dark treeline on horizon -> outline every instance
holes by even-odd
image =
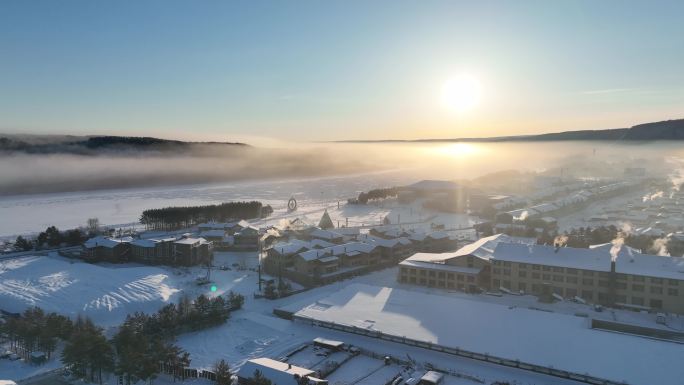
[[[155,209],[144,210],[139,221],[149,229],[160,230],[174,230],[191,227],[198,224],[212,221],[221,222],[264,217],[270,215],[273,210],[269,205],[263,206],[261,202],[255,201],[246,202],[230,202],[213,205],[178,207],[170,207]]]

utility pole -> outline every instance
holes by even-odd
[[[261,261],[262,247],[262,242],[260,238],[258,241],[258,286],[260,294],[262,290],[261,265]]]

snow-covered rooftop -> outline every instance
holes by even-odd
[[[611,244],[597,245],[589,249],[564,247],[558,248],[545,245],[526,245],[506,243],[499,243],[496,248],[492,257],[493,259],[516,262],[608,272],[611,270],[611,258],[610,249],[614,246]],[[616,272],[620,273],[672,279],[684,280],[684,259],[674,257],[642,254],[633,249],[626,247],[621,247],[616,262]]]
[[[122,243],[129,243],[133,241],[133,238],[129,237],[117,238],[112,238],[99,236],[87,240],[84,244],[85,248],[90,248],[101,247],[112,248]]]
[[[254,374],[257,370],[261,372],[264,377],[270,380],[273,384],[282,385],[297,385],[296,375],[300,377],[313,375],[314,371],[304,368],[285,363],[268,358],[257,358],[246,361],[242,366],[238,372],[238,376],[244,378],[252,378]]]

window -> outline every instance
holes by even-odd
[[[653,294],[663,294],[663,287],[659,286],[651,286],[650,288],[650,292]]]
[[[429,271],[429,275],[430,277],[434,277],[436,276],[436,272],[434,271]]]
[[[616,287],[617,289],[626,290],[627,288],[627,283],[623,282],[616,282]]]
[[[519,277],[524,277],[522,278],[526,277],[526,271],[519,271],[518,274]]]
[[[669,285],[676,286],[678,285],[678,280],[673,279],[669,279],[668,282]]]
[[[518,265],[520,269],[526,269],[527,267],[528,266],[524,263],[521,263]]]
[[[496,260],[493,260],[492,264],[496,266],[500,265],[500,261]]]
[[[427,284],[427,280],[424,278],[420,278],[419,282],[421,285],[425,285]]]
[[[566,277],[566,279],[567,283],[576,284],[578,283],[578,278],[576,277]]]
[[[504,281],[503,282],[503,286],[506,288],[510,289],[511,287],[511,282],[506,280]]]
[[[555,286],[552,289],[554,293],[558,295],[563,296],[563,288]]]
[[[578,270],[573,268],[567,268],[566,271],[566,273],[572,275],[576,275],[578,274]]]
[[[645,298],[641,297],[632,296],[632,304],[634,305],[643,306],[644,304],[644,299]]]
[[[455,286],[453,282],[449,281],[448,283],[447,281],[447,285],[448,289],[454,289]]]
[[[589,276],[593,277],[594,276],[594,272],[593,271],[583,270],[582,273],[583,276],[588,276],[589,278]]]
[[[475,281],[474,276],[468,275],[467,278],[467,282],[473,282]]]
[[[464,281],[465,277],[464,279],[464,275],[458,275],[457,278],[458,281]]]
[[[435,285],[435,280],[430,279],[428,284],[429,286],[434,287]]]
[[[512,264],[508,261],[504,261],[503,263],[504,267],[510,267],[511,265]]]
[[[416,277],[412,276],[409,278],[409,282],[413,284],[416,284]]]
[[[551,278],[550,274],[543,274],[542,276],[543,280],[546,280],[547,281],[551,279]]]
[[[494,279],[493,282],[493,288],[498,289],[500,286],[500,280],[496,279]]]
[[[650,302],[650,307],[656,309],[661,309],[662,307],[662,300],[656,299],[651,299]]]
[[[533,265],[532,266],[532,270],[540,270],[541,266],[540,268],[540,265],[535,265],[537,264]]]
[[[405,274],[404,275],[408,273],[408,269],[406,267],[402,267],[401,270],[401,274]]]
[[[558,282],[563,282],[564,280],[563,276],[559,275],[553,275],[553,281]]]
[[[493,274],[499,274],[501,273],[501,269],[497,268],[493,268]]]
[[[633,291],[642,292],[644,291],[644,285],[638,284],[632,284],[632,289]]]
[[[570,298],[577,296],[577,290],[573,288],[567,288],[566,291],[566,296]]]
[[[663,283],[663,279],[661,278],[650,278],[650,282],[656,284],[661,284]]]
[[[553,272],[561,272],[561,273],[565,270],[561,267],[553,267]]]
[[[644,282],[645,280],[646,279],[642,276],[632,276],[632,281],[635,282]]]
[[[526,283],[521,282],[519,283],[518,284],[518,290],[522,291],[526,291],[527,290]]]
[[[601,287],[609,287],[609,281],[603,280],[599,280],[598,282],[598,286]]]
[[[593,300],[593,292],[588,290],[583,290],[582,293],[582,298],[586,300]]]
[[[610,273],[604,272],[599,272],[599,277],[602,278],[609,278],[611,277]]]
[[[539,279],[540,277],[540,273],[537,272],[533,272],[532,274],[532,278],[535,279]]]
[[[420,275],[422,276],[426,276],[427,272],[424,270],[420,270]]]
[[[626,303],[627,299],[628,298],[624,295],[616,295],[616,302],[618,303],[622,303],[622,304]]]
[[[549,271],[552,269],[548,266],[543,266],[542,269],[544,271]]]
[[[668,295],[673,296],[678,296],[678,289],[674,288],[668,288]]]
[[[594,282],[593,279],[589,278],[583,278],[582,280],[582,284],[588,286],[593,286]]]
[[[503,274],[507,276],[510,276],[511,274],[511,270],[509,269],[503,269]]]
[[[453,280],[454,278],[454,273],[449,273],[448,272],[447,277],[449,280]]]
[[[541,292],[540,285],[538,284],[532,284],[532,292],[535,293],[539,293]]]

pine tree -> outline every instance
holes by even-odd
[[[221,358],[221,360],[217,362],[214,366],[214,371],[216,375],[216,385],[231,385],[231,375],[229,366],[225,360]]]
[[[263,374],[257,369],[254,374],[252,379],[252,383],[255,385],[272,385],[272,383],[270,380],[263,376]]]

